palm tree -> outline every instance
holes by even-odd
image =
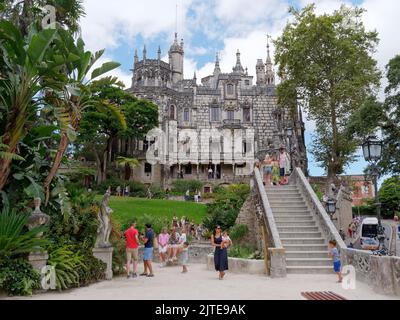
[[[124,157],[121,156],[117,158],[117,164],[122,167],[125,168],[125,180],[130,180],[130,179],[132,176],[132,170],[140,165],[140,162],[136,159],[134,158]]]
[[[56,36],[56,30],[49,29],[37,32],[24,38],[16,27],[8,21],[0,21],[0,52],[2,52],[0,63],[2,75],[0,81],[0,104],[5,111],[4,124],[4,129],[2,137],[3,151],[3,155],[18,154],[18,145],[25,135],[28,128],[28,124],[32,116],[37,112],[37,108],[40,101],[39,94],[46,85],[44,85],[44,79],[53,75],[56,79],[55,66],[43,68],[43,63],[45,55]],[[13,157],[5,156],[0,158],[0,191],[2,191],[7,181],[11,168]]]

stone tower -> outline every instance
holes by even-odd
[[[267,54],[266,65],[266,69],[265,80],[267,85],[275,85],[275,73],[274,73],[272,60],[270,54],[270,50],[269,41],[267,44]]]
[[[169,61],[172,73],[172,82],[175,84],[183,80],[184,68],[184,50],[183,45],[184,47],[183,40],[182,40],[180,44],[178,42],[177,33],[175,33],[175,38],[174,42],[171,47],[169,53]]]
[[[265,64],[264,64],[262,59],[259,59],[257,60],[256,69],[257,85],[264,85],[265,83],[266,70],[265,69]]]

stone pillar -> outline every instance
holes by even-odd
[[[285,278],[287,275],[286,262],[285,249],[283,249],[269,248],[270,264],[270,274],[271,278]]]
[[[29,254],[28,259],[33,268],[39,272],[40,274],[42,270],[47,264],[47,261],[49,257],[47,252],[43,251],[45,252],[33,252]]]
[[[114,249],[111,247],[109,248],[95,248],[92,250],[94,257],[95,257],[100,260],[107,264],[107,268],[105,273],[106,279],[107,280],[112,280],[113,276],[112,265],[112,261],[113,253]]]

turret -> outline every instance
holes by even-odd
[[[182,39],[181,44],[178,43],[177,33],[175,33],[175,37],[174,42],[171,47],[169,53],[169,60],[172,73],[172,79],[173,83],[178,83],[178,82],[183,80],[184,64],[184,51],[183,46],[184,44]]]
[[[233,72],[240,74],[244,74],[244,70],[242,65],[241,62],[241,55],[239,50],[238,50],[236,55],[237,57],[236,65],[233,69]]]
[[[146,45],[144,45],[143,54],[143,59],[144,65],[146,63],[147,57],[147,52]]]
[[[139,61],[137,49],[135,49],[134,61],[134,65],[136,65]]]
[[[273,65],[272,60],[270,56],[270,49],[269,42],[267,39],[267,51],[266,70],[265,78],[267,86],[268,85],[275,85],[275,74],[273,70]]]
[[[257,85],[264,85],[265,83],[266,70],[265,69],[265,64],[264,64],[262,59],[259,59],[257,60],[256,69]]]

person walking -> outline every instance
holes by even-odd
[[[144,264],[144,271],[141,275],[141,276],[154,277],[154,275],[152,265],[154,242],[154,232],[152,228],[151,224],[146,224],[146,231],[144,237],[142,237],[142,241],[144,244],[144,259],[143,257]]]
[[[229,270],[228,265],[228,254],[227,249],[223,244],[223,238],[222,231],[220,226],[217,226],[211,238],[211,243],[213,247],[215,247],[214,259],[215,269],[219,274],[219,280],[223,280],[225,276],[225,271]]]
[[[124,233],[126,241],[126,245],[127,265],[126,264],[127,277],[128,279],[137,277],[138,255],[139,239],[138,235],[138,231],[136,228],[136,221],[132,221],[130,228]],[[133,257],[133,272],[132,275],[130,271],[131,269],[131,263]]]

